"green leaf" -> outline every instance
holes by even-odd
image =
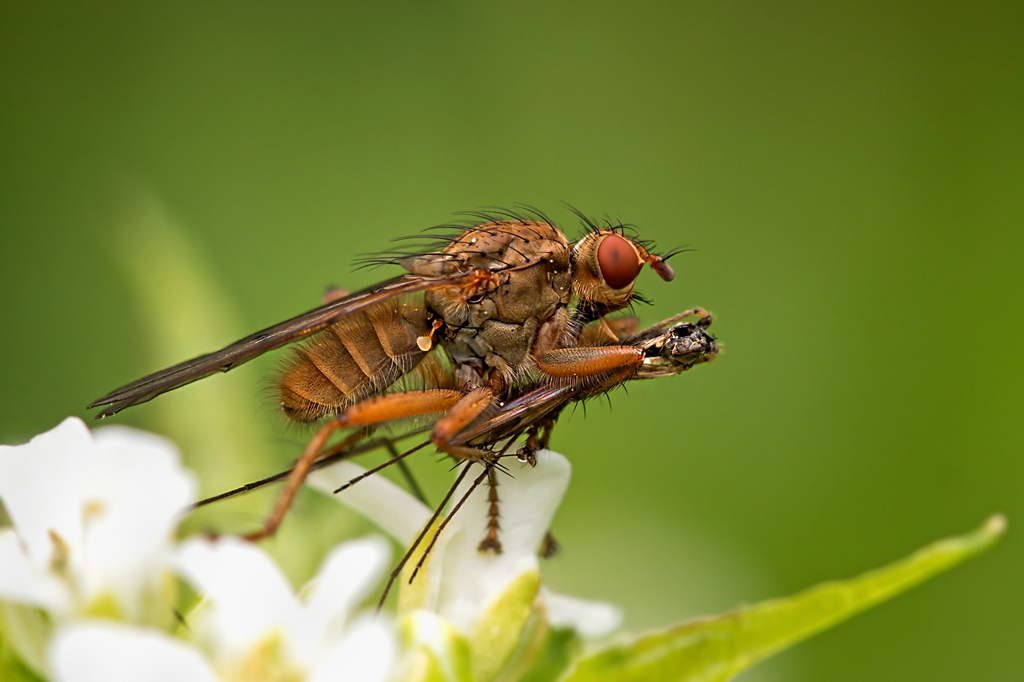
[[[569,682],[660,680],[713,682],[727,679],[774,653],[894,596],[989,548],[1005,532],[1006,522],[1002,516],[993,516],[979,529],[966,535],[938,541],[897,562],[846,581],[824,583],[789,598],[772,600],[707,619],[683,623],[662,631],[642,635],[630,643],[609,647],[581,659],[563,680]]]

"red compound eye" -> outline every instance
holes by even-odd
[[[636,252],[628,241],[616,235],[608,235],[603,240],[598,249],[597,259],[604,280],[613,289],[621,289],[632,283],[637,277],[643,265]]]

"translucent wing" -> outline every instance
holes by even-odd
[[[424,291],[454,287],[473,287],[492,280],[494,272],[475,269],[443,276],[427,278],[405,275],[385,282],[363,291],[322,306],[241,339],[220,350],[194,358],[150,375],[117,389],[90,404],[88,408],[105,407],[96,417],[101,418],[112,415],[128,407],[148,401],[159,395],[218,372],[225,372],[266,352],[280,347],[323,329],[345,318],[401,296]]]

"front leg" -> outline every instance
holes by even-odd
[[[620,343],[622,339],[635,335],[640,331],[639,320],[636,316],[626,315],[612,318],[602,317],[584,327],[575,346],[593,346]]]
[[[599,377],[608,373],[620,373],[637,369],[643,364],[644,350],[633,346],[592,346],[555,349],[534,358],[538,368],[545,374],[551,377],[586,380]]]

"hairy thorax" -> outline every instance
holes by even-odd
[[[547,224],[529,221],[490,222],[467,231],[440,253],[413,257],[404,264],[416,275],[437,276],[478,268],[500,271],[500,284],[491,291],[470,299],[463,299],[445,290],[426,292],[425,299],[427,310],[444,321],[440,342],[458,370],[460,377],[470,384],[508,385],[529,368],[531,353],[555,347],[563,335],[568,319],[568,307],[572,294],[569,243],[561,232]]]

